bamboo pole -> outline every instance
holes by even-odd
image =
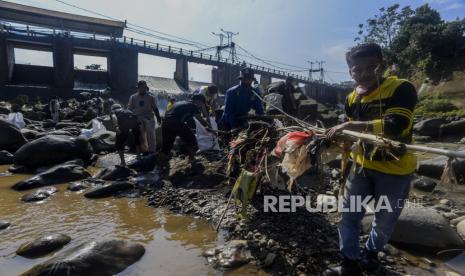
[[[458,158],[465,158],[465,152],[454,151],[442,149],[435,148],[424,146],[407,144],[396,141],[378,136],[372,134],[362,133],[354,131],[347,130],[343,130],[344,137],[354,139],[360,139],[381,147],[401,148],[405,148],[409,150],[418,151],[425,153],[429,153],[441,155]]]

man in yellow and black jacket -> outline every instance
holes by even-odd
[[[402,204],[408,197],[410,187],[411,175],[416,169],[416,159],[412,152],[403,150],[393,151],[384,150],[367,143],[361,143],[358,147],[358,153],[351,157],[356,161],[357,169],[346,182],[343,201],[342,218],[338,228],[340,248],[343,258],[342,266],[327,269],[325,275],[361,275],[362,270],[372,273],[379,270],[378,254],[389,240],[402,209]],[[383,77],[384,65],[381,48],[377,44],[369,43],[355,46],[346,55],[349,71],[357,86],[347,97],[345,105],[345,111],[350,120],[329,130],[327,134],[330,138],[346,129],[380,135],[395,140],[407,143],[412,143],[413,111],[417,101],[417,94],[413,85],[408,81],[394,77]],[[360,225],[365,213],[365,208],[350,208],[369,197],[373,197],[375,205],[375,213],[371,231],[362,254],[360,249],[359,240]]]

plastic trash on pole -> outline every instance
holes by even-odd
[[[92,128],[88,129],[81,129],[81,135],[87,138],[88,139],[93,135],[100,132],[106,131],[106,129],[104,125],[99,120],[95,119],[93,119],[92,122]]]
[[[14,125],[20,129],[24,128],[26,124],[25,123],[23,116],[23,114],[19,112],[14,112],[16,113],[9,113],[7,121]]]
[[[217,137],[212,133],[206,130],[206,129],[198,120],[194,118],[196,126],[196,138],[198,146],[198,152],[206,151],[211,150],[220,150],[219,143],[218,145]],[[214,119],[210,118],[212,129],[217,129],[217,125]]]

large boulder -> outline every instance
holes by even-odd
[[[83,195],[87,198],[102,198],[111,196],[115,195],[120,192],[123,191],[129,190],[134,188],[134,186],[131,182],[119,181],[121,182],[116,182],[98,187],[97,187],[86,193]]]
[[[413,130],[418,134],[422,136],[438,137],[440,134],[440,129],[441,125],[445,123],[447,121],[443,118],[432,118],[430,119],[422,120],[414,125]]]
[[[456,231],[452,228],[447,220],[437,211],[431,208],[404,208],[400,216],[390,240],[392,242],[401,244],[413,248],[429,250],[443,250],[453,248],[463,248],[465,244]],[[373,217],[372,214],[364,218],[363,223],[363,228],[366,233],[369,228]]]
[[[10,152],[3,150],[1,151],[0,152],[0,165],[11,164],[12,164],[14,160],[14,157]]]
[[[87,178],[92,176],[81,166],[77,165],[58,165],[48,170],[30,178],[19,182],[13,185],[11,189],[18,190],[26,190],[46,186],[60,184],[83,179]]]
[[[24,257],[33,258],[43,256],[59,249],[70,242],[72,240],[69,236],[62,234],[53,234],[51,235],[47,235],[39,237],[32,241],[24,243],[17,249],[16,254]]]
[[[22,146],[27,143],[27,141],[21,132],[20,129],[6,121],[2,119],[0,119],[0,150],[6,150],[10,152],[14,152],[20,148]]]
[[[32,202],[41,201],[49,197],[53,194],[59,191],[58,190],[58,189],[54,187],[44,187],[23,196],[22,196],[21,200],[25,202]]]
[[[465,237],[465,219],[462,219],[457,225],[457,231],[464,239]]]
[[[417,173],[421,175],[430,177],[438,179],[440,178],[443,172],[448,159],[449,158],[444,156],[440,156],[435,158],[421,161],[417,170]],[[461,176],[465,178],[465,159],[456,159],[452,162],[455,173],[458,178]]]
[[[116,151],[114,150],[116,150],[115,140],[116,142],[116,136],[115,132],[107,131],[103,131],[105,132],[99,132],[93,135],[92,136],[89,140],[89,142],[92,147],[92,148],[95,153]]]
[[[59,253],[57,255],[41,264],[37,265],[22,275],[26,276],[55,275],[65,276],[78,275],[91,275],[108,276],[116,274],[122,271],[132,264],[139,260],[145,252],[144,248],[141,244],[120,240],[111,240],[107,241],[94,241],[82,244]]]
[[[83,137],[74,137],[49,135],[51,136],[45,136],[30,142],[21,147],[14,155],[15,165],[21,165],[29,167],[38,167],[59,164],[74,159],[81,159],[85,161],[90,159],[92,155],[92,150],[87,140]]]
[[[441,134],[444,135],[452,135],[456,136],[465,134],[465,119],[460,119],[462,120],[455,121],[445,124],[443,124],[440,128]]]

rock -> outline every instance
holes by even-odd
[[[243,240],[233,240],[222,246],[218,247],[213,250],[209,250],[204,254],[207,258],[208,262],[213,264],[217,267],[228,268],[235,268],[243,265],[248,263],[252,259],[250,251],[247,248],[247,241]]]
[[[48,254],[57,250],[61,248],[65,245],[69,243],[72,239],[68,236],[63,234],[51,234],[53,235],[48,235],[40,237],[30,242],[27,242],[23,244],[17,249],[16,254],[21,256],[30,258],[39,257]]]
[[[464,137],[458,142],[461,144],[465,144],[465,137]]]
[[[429,178],[424,177],[420,177],[415,179],[411,182],[413,186],[413,187],[421,191],[430,192],[432,192],[436,186],[437,184],[438,183],[434,180]]]
[[[112,166],[101,171],[96,177],[97,178],[104,180],[114,181],[117,180],[123,180],[127,179],[131,176],[136,174],[136,172],[126,167],[116,166]]]
[[[3,230],[7,228],[11,225],[11,223],[6,221],[0,220],[0,230]]]
[[[156,154],[149,154],[145,156],[140,156],[137,158],[133,160],[128,162],[127,165],[130,168],[138,172],[145,172],[153,170],[154,168],[157,163],[157,158]]]
[[[450,220],[454,219],[458,217],[458,215],[452,212],[447,212],[449,213],[444,213],[443,215],[446,219]]]
[[[446,120],[442,118],[430,118],[432,119],[427,119],[419,122],[414,125],[413,130],[418,134],[423,136],[438,137],[440,134],[440,126],[446,122]]]
[[[394,256],[400,255],[400,251],[396,248],[390,244],[387,244],[385,245],[383,250],[389,254],[389,255]]]
[[[72,182],[74,183],[70,183],[67,189],[71,191],[77,191],[84,190],[90,187],[91,186],[87,183],[81,182]]]
[[[73,127],[74,128],[78,128],[80,129],[85,127],[85,125],[80,123],[65,121],[60,121],[62,122],[58,122],[55,126],[56,130],[61,129]]]
[[[91,275],[108,276],[116,274],[122,271],[132,264],[139,260],[144,255],[145,251],[143,246],[139,244],[122,240],[110,240],[106,241],[94,241],[82,244],[59,253],[57,255],[41,264],[37,265],[22,275],[26,276],[55,275],[65,276],[78,275]]]
[[[460,221],[457,225],[457,231],[460,236],[464,238],[465,238],[465,220]]]
[[[404,208],[394,230],[390,240],[392,242],[408,245],[413,247],[438,250],[443,250],[451,248],[461,248],[465,245],[463,241],[451,227],[446,219],[439,213],[433,209],[429,208]],[[364,222],[364,231],[366,226]]]
[[[120,182],[116,182],[106,185],[99,187],[97,187],[88,192],[84,194],[85,197],[90,198],[100,198],[112,196],[116,194],[121,191],[129,190],[134,188],[134,185],[129,182],[122,181]]]
[[[3,150],[1,151],[0,152],[0,165],[11,164],[12,164],[14,160],[14,157],[10,152]]]
[[[30,129],[24,128],[20,130],[22,131],[21,132],[26,139],[31,140],[35,139],[40,133],[38,131]]]
[[[116,150],[115,142],[116,136],[115,132],[107,131],[103,131],[105,132],[100,132],[93,135],[92,136],[89,140],[90,145],[91,145],[93,150],[95,153],[116,151],[114,150]]]
[[[34,202],[43,200],[47,198],[58,191],[57,188],[53,187],[43,187],[45,188],[41,188],[31,193],[22,196],[21,200],[25,202]]]
[[[55,131],[50,131],[37,134],[38,135],[34,138],[40,138],[51,135],[56,136],[68,136],[72,137],[73,136],[72,133],[69,132],[64,130],[53,130]]]
[[[414,136],[414,140],[415,142],[419,142],[423,143],[432,141],[432,137],[428,136]]]
[[[440,130],[442,135],[461,135],[465,134],[465,119],[460,119],[462,120],[455,121],[441,125]]]
[[[21,132],[20,129],[6,121],[2,119],[0,119],[0,150],[5,150],[10,152],[14,152],[20,148],[22,146],[27,143],[27,141]]]
[[[465,215],[461,215],[463,216],[460,216],[451,220],[450,223],[451,224],[455,226],[460,222],[463,221],[465,221]]]
[[[261,267],[265,268],[266,267],[270,266],[273,263],[277,256],[277,254],[273,253],[268,253],[265,259],[266,260],[263,260]]]
[[[421,161],[417,170],[417,174],[430,177],[440,179],[448,159],[448,158],[444,156],[440,156],[435,158],[427,160]],[[459,179],[460,176],[465,177],[465,159],[455,159],[452,163],[456,174]]]
[[[81,159],[85,161],[90,159],[92,155],[92,151],[88,142],[85,138],[81,137],[73,138],[75,137],[47,135],[30,142],[21,147],[14,155],[15,165],[22,165],[30,167],[36,167],[59,164],[74,159]]]
[[[64,183],[84,179],[92,176],[81,166],[75,165],[58,165],[48,170],[30,178],[19,182],[13,185],[12,189],[19,190],[25,190],[40,187]]]
[[[448,199],[441,199],[439,202],[439,204],[448,206],[452,205],[452,202]]]

